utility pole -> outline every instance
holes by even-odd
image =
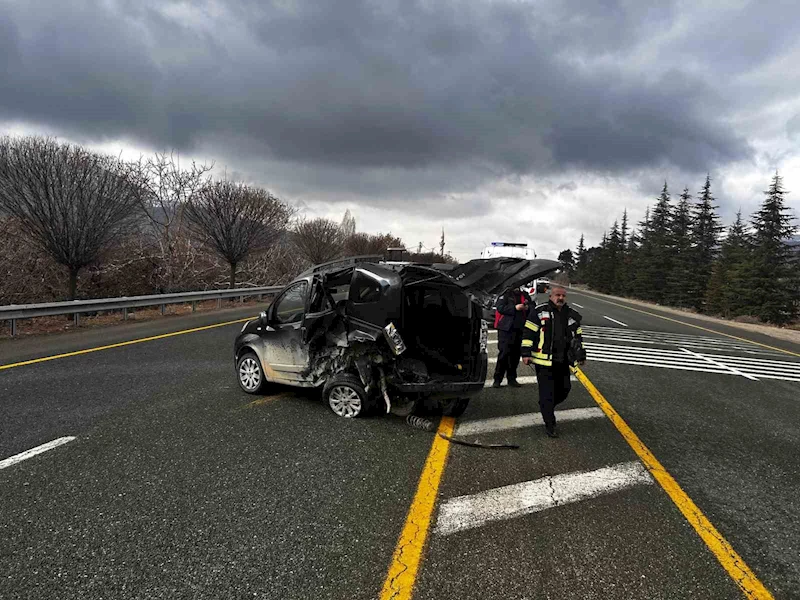
[[[440,242],[440,252],[442,257],[444,256],[445,238],[444,230],[442,227],[442,234]]]

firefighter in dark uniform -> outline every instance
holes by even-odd
[[[554,407],[567,399],[571,387],[570,376],[570,368],[586,362],[586,354],[582,340],[581,315],[566,304],[566,288],[555,284],[550,287],[549,302],[530,308],[525,325],[521,354],[525,364],[535,363],[539,393],[539,404],[547,435],[551,437],[558,437]]]
[[[517,369],[520,359],[521,344],[528,310],[533,304],[528,293],[522,290],[510,288],[499,297],[496,307],[499,318],[496,324],[498,335],[498,354],[494,377],[493,387],[500,388],[503,377],[505,376],[510,387],[518,387],[522,386],[517,381]]]

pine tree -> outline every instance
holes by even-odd
[[[584,236],[585,235],[581,234],[575,257],[576,261],[575,280],[577,282],[586,282],[587,252],[585,247]]]
[[[617,270],[616,277],[618,293],[622,295],[630,295],[630,281],[631,271],[630,256],[628,250],[629,235],[630,235],[628,222],[627,209],[624,209],[620,230],[621,244],[621,253]]]
[[[562,263],[563,266],[562,269],[569,279],[571,280],[574,275],[575,269],[575,261],[574,256],[571,249],[565,249],[559,253],[557,260]]]
[[[644,299],[663,303],[667,282],[666,276],[671,267],[671,237],[670,233],[671,217],[670,197],[666,180],[663,188],[649,217],[645,234],[642,239],[642,250],[637,266],[637,291]]]
[[[753,269],[749,289],[749,298],[756,309],[757,316],[764,321],[780,324],[791,322],[797,316],[800,284],[797,264],[786,242],[797,229],[792,223],[794,219],[785,203],[782,179],[776,171],[768,190],[764,192],[766,197],[760,208],[751,218],[753,229]]]
[[[618,278],[618,274],[622,264],[623,248],[618,222],[616,220],[611,229],[607,238],[606,255],[606,270],[604,284],[609,293],[616,294],[620,292],[620,287]]]
[[[740,210],[733,225],[729,228],[727,237],[721,244],[719,255],[714,264],[706,295],[706,311],[729,318],[747,313],[749,308],[747,288],[750,284],[749,279],[750,267],[752,263],[751,250],[751,241],[745,229]]]
[[[587,282],[589,286],[602,292],[607,292],[605,284],[607,277],[608,270],[607,265],[607,256],[608,236],[604,232],[600,246],[592,250],[595,250],[587,264]]]
[[[639,228],[639,233],[636,239],[637,245],[635,251],[629,252],[631,257],[632,274],[630,283],[631,293],[633,296],[643,299],[648,299],[649,280],[648,282],[649,271],[645,270],[644,265],[650,264],[652,252],[651,246],[648,242],[648,238],[650,233],[650,210],[648,206],[646,210],[644,219],[638,224]]]
[[[691,195],[687,186],[680,196],[679,202],[673,213],[671,224],[671,249],[672,265],[667,277],[667,288],[666,299],[667,303],[674,306],[683,307],[689,306],[689,289],[693,280],[693,274],[691,244],[691,234],[692,218],[690,204]]]
[[[708,281],[712,271],[714,260],[718,254],[719,236],[722,228],[719,224],[719,219],[716,213],[716,207],[713,203],[714,199],[710,189],[710,176],[707,175],[705,183],[699,194],[699,202],[695,205],[691,233],[692,251],[691,249],[693,275],[688,287],[690,304],[699,310],[703,309],[708,285]]]

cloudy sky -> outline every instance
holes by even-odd
[[[217,166],[215,172],[264,186],[303,209],[306,215],[340,219],[347,208],[355,215],[359,230],[399,234],[409,247],[437,245],[443,227],[448,250],[461,260],[477,257],[484,245],[496,240],[529,242],[543,258],[575,245],[582,232],[593,246],[626,207],[633,222],[641,219],[666,179],[675,196],[686,186],[696,194],[708,172],[725,225],[738,210],[753,213],[776,168],[784,177],[791,207],[800,216],[800,6],[793,0],[736,1],[552,0],[305,0],[216,0],[185,2],[157,0],[0,0],[0,133],[49,135],[130,157],[166,148]]]

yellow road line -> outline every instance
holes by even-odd
[[[441,479],[447,459],[450,442],[436,434],[421,475],[418,486],[399,539],[380,595],[380,600],[410,600],[424,549]],[[455,419],[451,417],[442,417],[438,432],[449,437],[453,434]]]
[[[760,600],[772,600],[773,597],[730,544],[712,524],[673,478],[580,369],[575,369],[575,373],[580,381],[643,462],[645,466],[661,486],[735,582],[749,599]]]
[[[10,364],[0,365],[0,371],[7,369],[64,358],[115,348],[186,334],[220,327],[243,322],[256,317],[248,317],[248,318],[231,321],[200,327],[143,338],[97,347],[66,353],[29,360]]]
[[[635,308],[607,300],[578,289],[577,293],[584,293],[594,299],[616,306],[669,321],[695,328],[708,332],[728,337],[734,339],[752,344],[769,349],[795,356],[800,357],[800,353],[796,353],[791,351],[758,342],[745,338],[707,328],[697,325],[661,315],[651,312]]]

